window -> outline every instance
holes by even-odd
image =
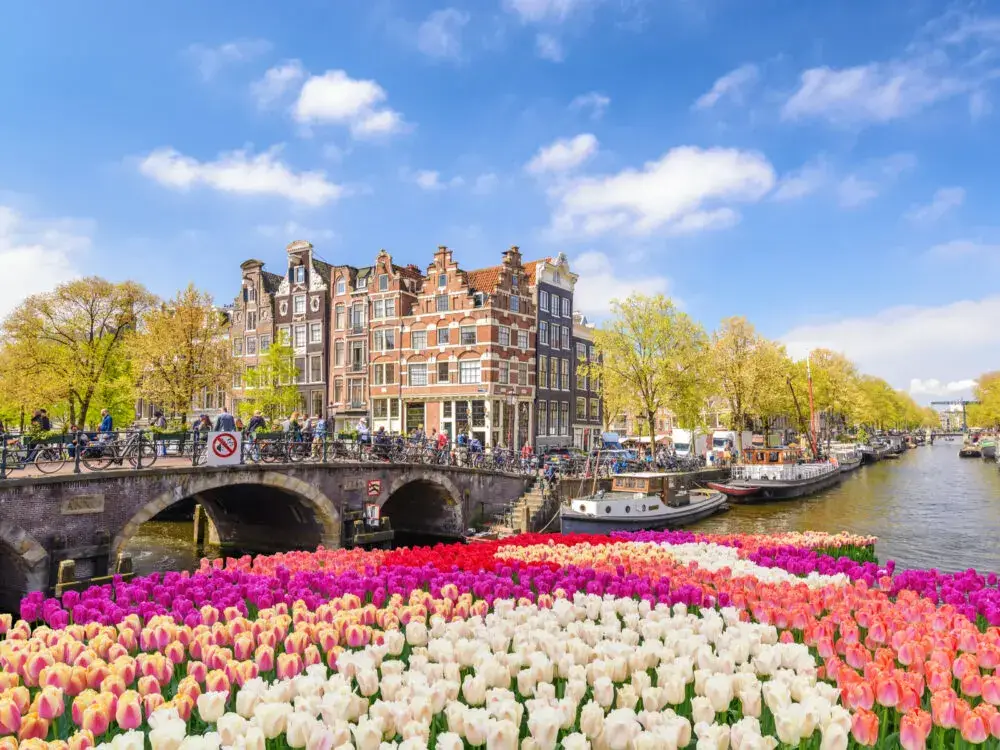
[[[427,366],[424,362],[419,364],[412,364],[408,366],[408,378],[410,386],[427,386]]]
[[[343,303],[338,303],[335,307],[335,328],[338,330],[343,330],[345,321],[345,309]]]
[[[388,401],[387,399],[375,399],[372,403],[372,414],[374,419],[384,419],[387,417],[388,411],[387,407]]]
[[[337,295],[341,295],[345,294],[346,290],[346,280],[342,277],[337,279],[335,292]]]
[[[560,325],[552,323],[551,328],[551,344],[552,348],[557,349],[559,348],[560,340]]]
[[[516,290],[519,286],[519,274],[515,272],[512,275],[511,279],[512,287]]]
[[[459,363],[460,367],[460,378],[459,382],[463,384],[473,384],[481,382],[481,362],[478,360],[464,360]]]
[[[498,374],[498,382],[501,384],[507,384],[509,381],[509,362],[502,361],[498,363],[499,367]]]
[[[529,339],[528,332],[524,331],[519,331],[517,335],[518,348],[525,350],[528,348],[529,343]]]
[[[520,298],[517,296],[511,296],[509,299],[509,310],[512,312],[519,312],[520,304]]]
[[[518,382],[522,385],[529,385],[528,376],[528,365],[526,362],[518,363]]]
[[[571,298],[565,296],[562,300],[562,316],[568,318],[572,318],[571,309]]]
[[[560,298],[557,294],[553,293],[551,296],[551,311],[554,316],[558,316],[560,308],[559,307],[560,302]]]
[[[548,435],[556,435],[558,431],[559,409],[559,404],[555,401],[549,401],[550,408],[549,409],[550,413],[549,428]]]
[[[365,366],[365,359],[364,342],[351,342],[350,346],[351,370],[355,372],[363,371]]]
[[[357,303],[352,306],[350,313],[351,318],[350,323],[353,331],[358,332],[363,328],[365,324],[364,305],[361,303]]]
[[[599,399],[595,398],[591,398],[589,404],[589,413],[591,421],[596,421],[600,419],[599,410]]]
[[[576,397],[576,409],[575,416],[576,420],[581,421],[586,420],[587,416],[587,400],[583,397]]]
[[[336,403],[341,403],[343,399],[343,377],[338,377],[334,379],[333,401]]]
[[[242,389],[243,377],[241,372],[238,371],[233,374],[233,378],[232,387],[236,389]]]
[[[539,357],[538,376],[539,380],[538,384],[539,388],[548,388],[548,357],[543,355]]]
[[[443,409],[443,418],[449,419],[452,417],[453,405],[451,401],[446,401],[442,403]]]
[[[255,355],[257,350],[257,337],[246,337],[246,355]]]
[[[245,298],[247,302],[256,302],[256,290],[254,286],[249,286],[245,288]]]
[[[372,315],[373,319],[381,319],[384,315],[384,300],[375,300],[373,303],[373,310]]]
[[[576,350],[577,358],[581,360],[586,360],[586,345],[581,342],[577,342],[576,346]]]
[[[560,424],[560,434],[565,435],[569,435],[569,403],[564,401],[562,404]]]
[[[442,288],[446,287],[447,283],[447,273],[440,273],[438,276],[438,288]]]
[[[343,366],[344,362],[344,353],[345,349],[343,341],[337,341],[334,348],[335,356],[334,362],[335,366]]]
[[[474,308],[480,308],[485,305],[486,297],[485,293],[481,292],[475,292],[473,296],[473,304]]]
[[[282,344],[289,345],[291,342],[291,337],[290,330],[288,326],[283,326],[278,329],[278,339]]]
[[[589,348],[589,357],[591,361],[596,361],[594,345],[590,345]]]
[[[548,323],[545,321],[541,321],[539,324],[538,334],[539,344],[548,345]]]
[[[386,299],[384,301],[385,317],[390,318],[395,317],[395,299]]]
[[[260,335],[260,352],[264,353],[268,351],[271,343],[271,339],[270,335]]]
[[[510,328],[503,326],[499,327],[499,342],[500,346],[505,346],[505,347],[510,345]]]
[[[295,295],[293,298],[293,314],[298,315],[306,313],[306,299],[305,295]]]
[[[356,284],[356,290],[362,290],[367,288],[369,281],[369,275],[357,277]]]
[[[472,345],[476,343],[476,326],[460,326],[460,343],[463,345]]]
[[[448,295],[444,294],[436,295],[435,302],[435,308],[437,312],[443,312],[448,311],[449,307],[448,300]]]
[[[550,369],[549,386],[551,390],[559,390],[559,360],[555,357],[550,357]]]
[[[374,343],[373,348],[377,351],[390,351],[395,349],[395,334],[397,332],[393,329],[379,329],[374,332]]]
[[[549,295],[547,291],[539,291],[539,308],[542,310],[547,312],[549,309]]]
[[[450,343],[449,330],[447,327],[440,327],[436,329],[436,343],[440,346],[447,345]]]
[[[399,418],[399,401],[396,399],[390,399],[390,418]]]
[[[306,327],[304,324],[294,325],[294,346],[296,349],[306,347]]]
[[[256,330],[257,324],[257,311],[250,311],[246,313],[246,330],[251,331]]]
[[[568,326],[563,326],[561,331],[562,337],[562,349],[566,350],[570,350],[570,330]]]
[[[547,402],[541,400],[538,404],[538,434],[542,435],[546,434],[547,428]]]
[[[378,291],[388,291],[389,282],[389,278],[387,274],[380,274],[378,277]]]
[[[243,338],[233,338],[233,356],[243,356]]]
[[[567,392],[570,388],[570,378],[569,367],[570,361],[566,359],[561,360],[562,366],[562,370],[561,389]]]
[[[447,383],[450,381],[449,366],[449,362],[446,361],[437,363],[437,383]]]
[[[363,381],[355,379],[350,381],[350,397],[351,407],[358,408],[365,406]]]
[[[374,365],[374,385],[385,385],[395,383],[395,365],[391,363],[384,363]]]
[[[294,359],[295,375],[295,382],[299,384],[304,383],[306,378],[305,359],[304,357],[298,357]]]
[[[578,366],[576,373],[576,389],[579,391],[587,391],[587,377],[585,373],[586,372],[584,368]]]
[[[312,355],[310,358],[310,383],[319,383],[323,382],[322,367],[322,357],[319,355]]]
[[[322,343],[322,323],[310,323],[309,339],[310,343]]]
[[[420,331],[413,331],[411,334],[411,347],[415,350],[424,350],[427,346],[427,332],[424,330]]]

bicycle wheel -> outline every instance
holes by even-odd
[[[108,469],[115,460],[110,448],[102,446],[85,446],[82,451],[80,459],[81,464],[89,471],[100,471]]]
[[[138,468],[140,454],[141,456],[141,466],[144,468],[150,468],[155,462],[157,457],[155,444],[151,443],[143,442],[132,447],[128,453],[128,461],[133,468]]]
[[[66,462],[66,456],[63,450],[59,447],[47,447],[40,450],[35,456],[34,463],[35,467],[41,472],[46,474],[55,473],[64,467]]]

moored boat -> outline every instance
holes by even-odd
[[[959,451],[959,458],[980,458],[982,455],[982,451],[977,443],[966,443]]]
[[[735,503],[746,503],[796,499],[817,492],[838,483],[842,477],[839,464],[835,461],[811,462],[800,462],[800,455],[797,450],[786,448],[768,448],[744,452],[746,462],[733,467],[731,479],[724,483],[709,483],[709,487],[725,494]]]
[[[985,460],[993,460],[997,457],[996,444],[996,439],[991,437],[980,438],[979,444],[981,452],[981,457]]]
[[[650,530],[680,528],[727,509],[726,497],[723,493],[688,489],[686,478],[674,473],[644,472],[614,476],[611,492],[599,491],[591,495],[575,498],[560,509],[561,532],[566,533],[588,533],[601,534],[619,530]]]
[[[860,446],[853,444],[833,444],[830,449],[830,455],[832,459],[835,459],[839,466],[841,474],[849,473],[859,468],[863,462],[863,454]]]

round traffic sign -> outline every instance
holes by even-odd
[[[236,438],[230,434],[220,434],[215,437],[212,442],[211,449],[216,456],[223,459],[231,457],[235,452],[238,444]]]

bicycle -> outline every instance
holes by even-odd
[[[20,441],[16,441],[11,445],[3,444],[4,459],[0,464],[0,479],[6,479],[13,471],[25,469],[29,466],[33,466],[44,474],[54,473],[64,467],[68,456],[64,445],[48,445],[28,447]]]
[[[141,432],[128,434],[123,444],[119,437],[108,440],[99,439],[89,443],[81,448],[80,463],[90,471],[100,471],[108,469],[113,465],[123,466],[126,459],[133,468],[150,467],[155,463],[157,457],[154,443],[145,439]]]

